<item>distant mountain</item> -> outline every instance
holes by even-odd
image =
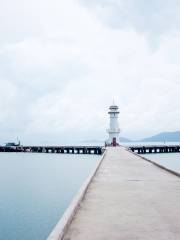
[[[124,137],[120,137],[119,140],[121,142],[131,142],[133,141],[129,139]]]
[[[165,142],[180,142],[180,131],[175,131],[177,132],[162,132],[158,134],[154,135],[150,137],[139,140],[132,140],[125,137],[120,137],[119,139],[120,143],[122,142],[126,143],[131,142]],[[104,142],[103,140],[92,139],[90,140],[89,140],[81,141],[86,144],[104,144]]]
[[[163,141],[168,142],[180,142],[180,131],[175,131],[177,132],[163,132],[153,136],[146,138],[145,138],[140,141],[147,142],[165,142]]]

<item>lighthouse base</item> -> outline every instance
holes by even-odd
[[[119,146],[119,142],[118,142],[116,137],[112,137],[114,138],[111,138],[107,141],[106,141],[105,145],[108,146],[115,146],[113,147],[118,146]]]

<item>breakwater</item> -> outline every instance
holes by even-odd
[[[104,148],[99,146],[0,146],[0,152],[26,152],[45,153],[53,153],[70,154],[95,154],[100,155],[104,152]]]

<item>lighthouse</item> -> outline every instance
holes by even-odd
[[[110,106],[109,109],[108,113],[110,117],[110,122],[109,129],[107,131],[109,134],[109,138],[107,142],[108,145],[116,146],[119,145],[119,136],[120,130],[118,120],[119,110],[118,106],[114,104],[114,103],[113,101],[113,105]]]

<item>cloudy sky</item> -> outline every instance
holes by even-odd
[[[0,0],[0,143],[15,140],[17,136],[25,143],[73,143],[85,140],[103,140],[107,138],[106,130],[108,126],[107,110],[114,97],[120,108],[120,121],[121,136],[137,139],[158,133],[162,131],[171,131],[180,130],[180,13],[180,0],[153,0],[149,1],[141,0],[45,0]]]

